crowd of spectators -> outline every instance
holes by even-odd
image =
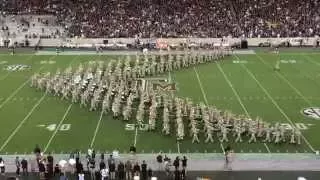
[[[56,16],[60,24],[64,26],[68,31],[70,36],[99,37],[141,37],[145,38],[156,37],[220,37],[230,35],[234,37],[246,36],[247,37],[275,37],[312,36],[320,34],[320,4],[319,0],[310,0],[306,1],[294,0],[191,0],[175,1],[177,0],[67,0],[63,1],[53,0],[17,0],[13,1],[1,0],[0,5],[3,14],[52,14]]]
[[[176,157],[172,162],[169,157],[160,153],[152,160],[149,159],[148,163],[153,161],[157,166],[148,165],[146,161],[137,158],[134,151],[130,151],[131,155],[130,158],[122,159],[115,155],[114,157],[115,152],[111,153],[106,158],[104,153],[97,155],[94,149],[90,148],[86,154],[86,158],[82,158],[80,153],[78,152],[71,153],[67,159],[61,159],[61,157],[54,157],[51,153],[45,154],[42,152],[38,145],[34,148],[34,157],[27,160],[18,156],[14,160],[16,177],[26,177],[30,175],[37,175],[41,179],[50,179],[54,177],[58,177],[63,180],[70,176],[76,177],[79,180],[89,179],[94,180],[134,180],[138,179],[143,180],[152,180],[159,175],[164,172],[166,177],[177,180],[186,180],[187,159],[184,155],[182,158]],[[0,156],[0,179],[4,177],[6,172],[6,165]],[[34,161],[35,165],[32,165]]]

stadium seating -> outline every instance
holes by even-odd
[[[320,34],[320,3],[316,0],[305,1],[293,0],[290,1],[286,0],[258,0],[254,1],[248,0],[215,0],[211,1],[201,0],[184,0],[183,2],[172,0],[153,0],[145,1],[137,0],[123,1],[119,0],[107,1],[94,1],[90,0],[74,1],[26,0],[6,1],[1,0],[0,6],[3,15],[14,14],[30,14],[45,15],[50,14],[56,16],[60,26],[66,28],[69,36],[74,37],[75,36],[92,38],[99,37],[141,37],[145,38],[154,37],[220,37],[230,35],[234,37],[238,37],[242,36],[249,37],[295,37],[299,36],[312,37]]]

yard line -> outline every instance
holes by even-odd
[[[177,146],[178,152],[180,155],[180,144],[177,140]]]
[[[6,146],[9,142],[15,135],[25,122],[31,115],[34,111],[40,104],[44,99],[46,97],[47,93],[45,93],[38,101],[29,112],[25,117],[14,130],[6,140],[0,148],[0,151],[2,151]]]
[[[266,143],[263,143],[266,148],[269,154],[270,152],[271,154],[271,152],[269,148]]]
[[[269,93],[256,78],[252,73],[245,65],[241,64],[241,68],[242,66],[246,71],[256,82],[259,86],[269,98],[274,105],[285,118],[293,127],[295,127],[293,122],[292,121],[287,115],[280,107],[278,104]],[[302,137],[306,143],[313,152],[315,152],[315,150],[305,137],[302,134]],[[240,60],[238,56],[237,55],[233,55],[239,60]]]
[[[247,110],[240,97],[238,93],[233,86],[233,85],[229,79],[226,75],[225,73],[219,64],[217,64],[217,66],[220,71],[224,77],[226,81],[232,90],[237,99],[245,113],[249,118],[250,116]]]
[[[46,152],[51,143],[53,139],[56,135],[60,128],[62,124],[66,118],[69,112],[70,111],[73,104],[70,104],[62,118],[55,130],[49,140],[45,147],[43,152]]]
[[[134,143],[134,147],[136,147],[137,139],[138,132],[138,128],[136,126],[135,128],[135,132]]]
[[[194,71],[196,74],[197,79],[202,93],[204,99],[207,106],[209,105],[208,101],[206,96],[207,96],[202,85],[199,75],[196,69],[196,67],[193,67]],[[224,148],[222,144],[223,143],[220,143],[220,147],[221,147],[223,152],[224,152]]]
[[[92,148],[94,144],[96,137],[97,134],[100,126],[103,115],[103,111],[101,111],[100,117],[95,130],[94,133],[93,137],[91,141],[90,146]]]
[[[320,63],[317,62],[312,59],[309,55],[305,54],[303,54],[307,59],[309,61],[315,64],[316,65],[320,66]]]
[[[9,100],[10,102],[11,98],[15,96],[30,80],[31,82],[32,75],[22,84],[11,94],[10,95],[5,101],[0,104],[0,110]],[[36,72],[38,72],[42,70],[45,66],[45,65],[41,66]],[[50,60],[54,59],[56,56],[52,56],[48,59]]]
[[[280,73],[277,71],[275,71],[278,76],[279,77],[283,79],[298,95],[310,106],[313,106],[311,102],[304,96],[303,95],[296,87],[291,84],[289,80]],[[268,64],[264,61],[262,57],[256,54],[256,55],[260,60],[263,63],[267,66],[271,67],[272,69],[272,66]]]
[[[193,67],[194,71],[196,74],[197,79],[202,93],[204,100],[207,105],[209,104],[207,99],[206,94],[203,88],[203,86],[200,79],[199,75],[195,67]]]
[[[252,119],[249,113],[248,113],[247,109],[243,103],[238,93],[233,86],[233,85],[229,79],[226,75],[221,66],[217,63],[218,68],[223,75],[226,81],[232,90],[237,99],[245,113],[250,119]],[[270,151],[266,143],[263,143],[266,148],[268,152],[269,154],[270,152]]]

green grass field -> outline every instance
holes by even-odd
[[[188,136],[184,141],[177,144],[174,136],[168,137],[159,133],[143,131],[125,131],[125,122],[114,120],[107,114],[100,118],[100,112],[91,112],[86,108],[80,108],[79,104],[72,104],[57,97],[45,94],[30,87],[30,76],[36,72],[55,72],[57,68],[63,69],[70,65],[75,66],[80,63],[96,60],[108,61],[113,58],[120,58],[115,56],[81,55],[76,56],[70,55],[51,56],[39,55],[13,55],[4,54],[0,55],[0,154],[11,153],[30,153],[37,143],[45,150],[57,153],[68,152],[78,149],[84,151],[92,144],[96,150],[109,152],[117,148],[121,153],[128,151],[128,147],[136,142],[138,153],[148,153],[161,151],[174,153],[179,152],[220,153],[224,147],[229,144],[239,153],[307,153],[320,149],[320,131],[320,114],[318,119],[305,116],[302,112],[303,108],[320,107],[320,53],[310,53],[306,51],[294,52],[284,52],[279,55],[260,51],[256,54],[248,55],[235,55],[227,57],[223,62],[218,63],[206,64],[176,72],[170,74],[178,88],[177,95],[184,97],[191,97],[194,101],[203,102],[214,105],[222,109],[228,109],[237,114],[248,114],[253,118],[260,116],[264,121],[285,123],[288,128],[296,126],[302,130],[304,136],[302,145],[295,145],[285,144],[279,145],[259,143],[251,144],[245,142],[235,144],[231,142],[221,144],[217,142],[210,144],[192,144]],[[30,70],[12,71],[7,70],[8,65],[16,65],[21,64],[32,66]],[[273,68],[277,60],[281,60],[281,71],[275,72]],[[204,142],[204,137],[200,136],[200,140]],[[59,125],[60,129],[55,129]]]

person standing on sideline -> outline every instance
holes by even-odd
[[[140,176],[140,174],[141,170],[139,165],[137,161],[133,168],[134,176]]]
[[[232,170],[231,163],[232,163],[233,155],[233,151],[230,146],[227,146],[226,150],[225,148],[225,168],[229,170]]]
[[[23,175],[28,175],[28,164],[27,160],[23,158],[21,162],[22,172]]]
[[[108,180],[109,172],[110,171],[106,168],[102,169],[101,169],[100,173],[101,175],[101,179],[104,180]]]
[[[141,172],[142,176],[141,179],[143,180],[147,180],[147,165],[144,159],[143,162],[141,165]]]
[[[187,167],[187,160],[186,156],[183,156],[182,163],[182,167],[185,171]]]
[[[0,156],[0,169],[1,175],[5,175],[5,165],[3,160]]]
[[[173,164],[175,168],[175,170],[179,170],[180,163],[178,162],[180,161],[178,156],[177,156],[173,163]]]
[[[110,179],[113,180],[115,179],[115,172],[116,168],[114,160],[112,160],[110,165],[109,165]]]
[[[120,180],[124,180],[125,178],[125,167],[123,163],[123,162],[120,161],[119,165],[118,163],[118,169],[117,167],[118,173],[118,179]]]
[[[156,158],[158,164],[159,170],[158,168],[159,171],[163,170],[163,164],[162,166],[163,161],[163,157],[161,151],[160,153]]]
[[[18,155],[15,160],[16,170],[16,175],[20,176],[20,167],[21,165]]]
[[[127,180],[131,180],[132,178],[132,164],[128,159],[125,165],[125,169],[126,177]]]
[[[108,168],[113,160],[114,161],[113,155],[111,153],[107,161],[108,163]]]

